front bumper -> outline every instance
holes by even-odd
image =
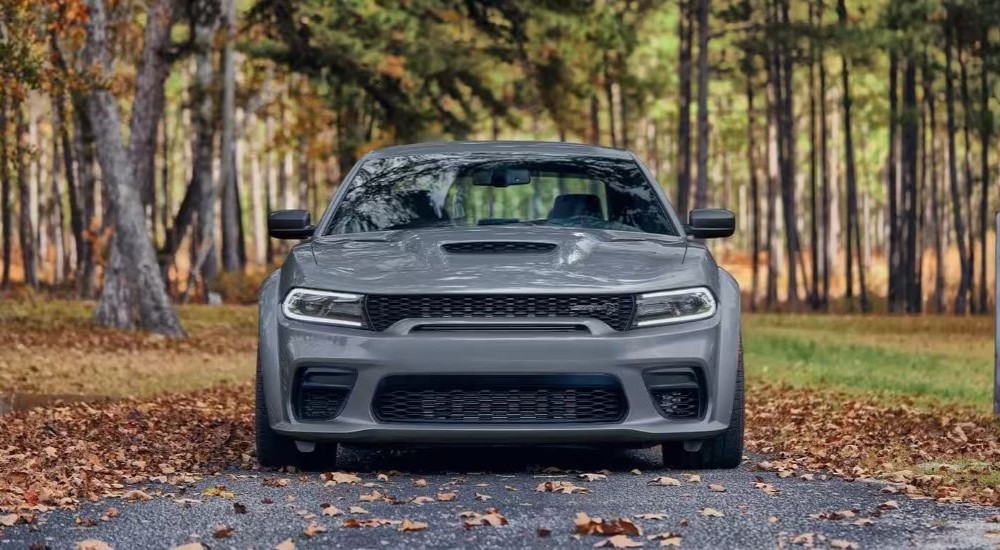
[[[271,427],[278,433],[304,441],[334,441],[358,444],[648,444],[674,439],[699,439],[718,434],[728,426],[733,404],[739,336],[738,298],[735,307],[722,307],[713,318],[691,323],[614,333],[598,321],[570,320],[566,322],[589,324],[591,331],[555,333],[515,331],[409,331],[406,326],[383,332],[310,324],[288,319],[262,299],[259,353],[259,365]],[[377,388],[386,376],[425,375],[539,375],[604,374],[617,379],[627,401],[627,413],[621,421],[605,423],[485,424],[440,423],[388,423],[378,421],[372,407]],[[339,415],[331,421],[305,421],[296,417],[293,405],[294,384],[301,370],[321,365],[356,371],[351,391]],[[657,409],[643,376],[647,371],[672,367],[697,369],[702,378],[704,402],[700,419],[668,420]]]

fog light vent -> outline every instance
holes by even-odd
[[[657,389],[651,391],[654,401],[664,416],[673,419],[694,419],[699,417],[701,408],[699,388],[675,388],[673,389]]]

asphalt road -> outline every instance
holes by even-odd
[[[990,536],[1000,525],[987,522],[997,509],[940,503],[880,493],[884,484],[835,480],[784,478],[754,470],[748,463],[734,471],[704,471],[699,483],[688,482],[688,472],[663,470],[656,450],[612,451],[568,449],[444,449],[400,452],[341,451],[339,470],[357,472],[362,482],[327,486],[316,472],[299,474],[235,471],[208,476],[181,492],[174,486],[139,486],[154,498],[135,502],[113,500],[83,505],[79,510],[49,512],[34,526],[6,527],[0,548],[24,548],[36,543],[52,548],[73,548],[78,541],[97,538],[118,549],[161,548],[198,541],[210,548],[272,548],[288,538],[299,548],[591,548],[607,537],[591,535],[573,537],[577,512],[604,518],[631,517],[643,530],[643,536],[631,537],[650,549],[660,544],[646,536],[666,532],[680,533],[681,548],[798,548],[810,541],[815,547],[870,548],[993,548],[1000,540]],[[428,523],[426,530],[402,533],[397,525],[355,528],[341,527],[346,518],[408,520]],[[491,506],[508,519],[508,525],[464,528],[461,511],[485,512]],[[546,481],[568,481],[591,490],[584,494],[537,493],[536,486]],[[575,472],[542,473],[547,466],[590,473],[608,469],[606,481],[579,480]],[[456,493],[454,501],[407,502],[418,495],[433,498],[440,492]],[[375,490],[398,499],[399,504],[358,499]],[[817,519],[809,515],[850,510],[857,516],[844,519]],[[681,486],[649,485],[650,479],[665,475],[681,480]],[[344,512],[334,518],[324,515],[321,505],[327,502]],[[774,496],[753,484],[758,476],[779,491]],[[308,539],[303,532],[310,522],[327,529]],[[212,536],[222,524],[232,529],[226,539]],[[705,517],[700,512],[707,507],[723,513],[723,517]],[[665,513],[664,519],[637,519],[635,515]],[[898,509],[879,510],[888,499],[898,501]],[[207,496],[217,484],[225,486],[222,496]],[[102,520],[109,507],[117,508],[117,516]],[[368,513],[349,513],[350,506],[362,506]],[[377,479],[378,472],[389,473],[388,482]],[[539,527],[552,531],[547,537],[539,537]],[[709,485],[722,485],[724,492],[713,491]],[[245,513],[237,513],[235,503],[245,506]]]

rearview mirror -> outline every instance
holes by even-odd
[[[311,224],[311,214],[306,210],[278,210],[270,213],[267,221],[269,235],[273,238],[280,239],[303,239],[311,237],[315,230],[315,226]]]
[[[697,238],[722,238],[732,236],[735,230],[735,216],[733,212],[725,209],[696,209],[689,212],[687,232],[690,236]]]

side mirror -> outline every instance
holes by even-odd
[[[269,234],[272,238],[281,239],[303,239],[311,237],[315,230],[315,226],[311,224],[311,214],[306,210],[280,210],[269,213],[267,224]]]
[[[733,212],[725,209],[696,209],[689,212],[687,231],[690,236],[697,238],[722,238],[731,236],[735,231],[735,216]]]

